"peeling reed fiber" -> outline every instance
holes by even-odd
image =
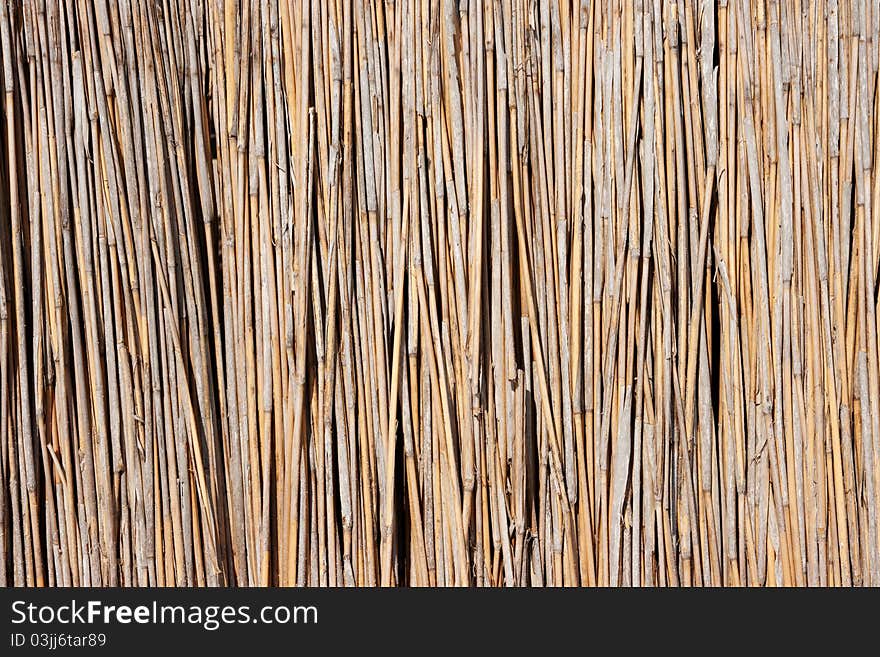
[[[75,0],[1,0],[0,13],[0,585],[665,586],[880,586],[880,357],[878,347],[880,5],[869,0]]]

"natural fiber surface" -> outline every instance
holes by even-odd
[[[872,0],[93,0],[1,0],[0,31],[3,90],[0,138],[0,583],[39,585],[880,585],[880,373],[877,303],[880,220],[878,73],[880,7]]]

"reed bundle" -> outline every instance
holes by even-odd
[[[395,0],[2,0],[0,9],[3,96],[0,138],[0,585],[880,585],[880,368],[877,307],[880,222],[878,71],[880,8],[871,0]]]

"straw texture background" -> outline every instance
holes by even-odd
[[[880,585],[880,369],[877,305],[880,223],[878,75],[880,8],[873,0],[386,0],[1,0],[0,5],[0,549],[0,585],[624,585]]]

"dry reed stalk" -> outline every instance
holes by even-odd
[[[880,99],[880,12],[866,0],[795,3],[776,0],[478,1],[190,0],[55,3],[17,0],[0,4],[0,53],[3,85],[0,178],[0,585],[640,586],[880,585],[880,354],[878,330]]]

